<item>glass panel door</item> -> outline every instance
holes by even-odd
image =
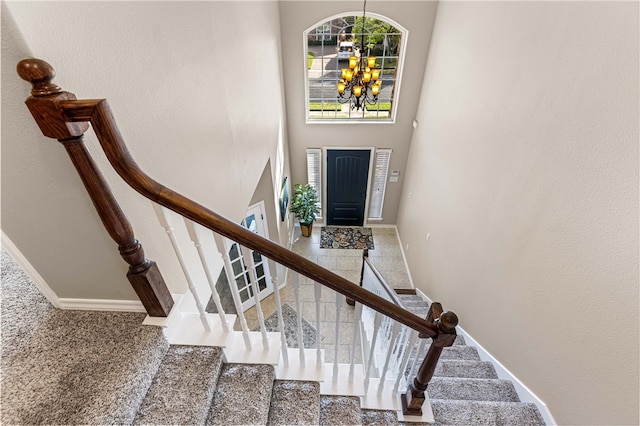
[[[244,311],[255,305],[254,293],[251,284],[251,275],[243,259],[239,245],[233,241],[227,240],[229,247],[229,257],[231,262],[235,284],[238,290]],[[258,294],[259,301],[273,292],[273,288],[269,271],[268,260],[260,254],[252,251],[255,275],[257,280]],[[264,203],[260,202],[250,207],[245,218],[241,224],[253,232],[264,237],[268,238],[268,234],[264,217]]]

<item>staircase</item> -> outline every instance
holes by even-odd
[[[358,397],[321,396],[319,383],[276,380],[272,365],[224,364],[221,348],[168,345],[160,329],[141,325],[144,314],[127,313],[63,311],[53,308],[9,257],[2,252],[2,424],[204,424],[221,425],[244,424],[293,425],[395,425],[400,424],[394,411],[361,410]],[[476,348],[467,346],[459,336],[455,346],[446,348],[428,390],[437,424],[469,424],[524,425],[545,424],[535,406],[520,402],[512,383],[498,379],[492,364],[480,360]],[[418,297],[402,295],[403,302],[418,314],[427,310],[427,304]]]
[[[427,389],[435,419],[437,424],[446,425],[494,424],[499,425],[541,425],[545,424],[535,404],[521,402],[511,381],[499,379],[492,363],[481,360],[476,348],[465,344],[463,337],[458,335],[453,346],[444,349],[435,371],[434,376]],[[426,316],[429,304],[417,295],[398,295],[405,307],[419,316]],[[418,356],[422,360],[428,349],[428,344]]]

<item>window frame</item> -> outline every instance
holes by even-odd
[[[394,151],[390,148],[376,148],[373,154],[373,167],[371,175],[371,187],[369,195],[368,216],[368,220],[375,221],[380,221],[384,220],[383,215],[385,198],[389,175],[389,171],[391,162],[391,156]],[[385,164],[384,175],[381,180],[382,183],[381,188],[382,188],[380,197],[379,210],[379,214],[373,216],[372,212],[374,197],[374,191],[376,187],[376,175],[378,159],[378,153],[387,155],[386,166]]]
[[[307,183],[311,184],[316,190],[319,202],[320,213],[315,217],[319,219],[323,219],[324,203],[323,189],[324,183],[324,177],[323,160],[325,156],[322,148],[306,148],[306,161],[307,179]],[[318,164],[317,169],[317,177],[316,182],[311,182],[310,177],[311,178],[309,156],[311,155],[317,155]]]
[[[316,28],[315,37],[317,41],[322,41],[331,40],[332,29],[330,24],[322,24],[317,27]],[[323,28],[321,32],[317,32],[319,28]]]
[[[400,51],[398,54],[398,63],[396,67],[396,73],[394,87],[393,105],[391,109],[391,117],[387,118],[324,118],[310,117],[310,113],[309,106],[310,102],[309,95],[309,78],[307,65],[308,51],[308,38],[312,31],[318,27],[331,22],[337,19],[349,16],[361,16],[363,11],[351,11],[337,14],[324,18],[302,32],[303,58],[302,62],[303,78],[305,86],[305,120],[306,124],[360,124],[364,123],[377,124],[395,124],[402,91],[401,89],[403,77],[404,64],[406,56],[406,52],[409,39],[409,31],[404,27],[389,17],[375,13],[367,12],[367,18],[377,19],[392,25],[401,33]]]

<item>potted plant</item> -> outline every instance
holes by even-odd
[[[302,235],[308,238],[311,234],[313,222],[320,211],[319,206],[319,200],[315,188],[308,184],[295,184],[295,188],[291,204],[291,211],[300,223]]]

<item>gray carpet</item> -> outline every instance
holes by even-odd
[[[271,426],[300,425],[318,425],[320,413],[319,405],[320,397],[320,387],[318,382],[276,380],[273,387],[269,416],[267,425]]]
[[[225,364],[220,375],[208,418],[207,425],[263,425],[267,423],[272,392],[275,376],[274,368],[270,365]]]
[[[179,346],[171,346],[164,359],[138,411],[134,424],[139,425],[170,424],[175,425],[204,424],[208,414],[223,361],[223,352],[221,348],[213,347]]]
[[[3,250],[2,257],[2,350],[2,387],[1,391],[2,413],[1,424],[130,424],[168,347],[161,330],[140,325],[146,315],[138,313],[122,313],[63,311],[53,308]]]

